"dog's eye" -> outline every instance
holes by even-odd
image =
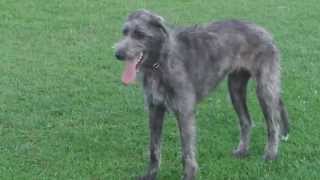
[[[142,39],[145,38],[146,35],[142,32],[137,30],[133,32],[133,36],[138,39]]]

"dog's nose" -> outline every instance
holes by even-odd
[[[125,58],[125,52],[120,50],[119,50],[115,52],[115,57],[119,60],[124,60]]]

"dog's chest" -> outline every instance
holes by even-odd
[[[156,105],[160,104],[164,104],[167,105],[168,94],[167,90],[160,79],[160,78],[154,75],[148,75],[148,77],[145,76],[143,81],[143,85],[145,98],[148,103],[151,103]]]

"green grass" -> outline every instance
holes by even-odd
[[[225,82],[200,105],[197,112],[198,136],[198,158],[200,167],[199,178],[204,180],[217,179],[320,179],[320,82],[319,78],[320,62],[320,6],[318,0],[258,0],[254,1],[242,0],[153,1],[69,0],[0,0],[0,179],[88,179],[92,180],[105,179],[129,179],[142,173],[146,165],[148,154],[148,142],[147,117],[144,111],[142,94],[140,87],[125,87],[121,85],[120,80],[122,65],[114,59],[111,47],[120,37],[120,29],[126,15],[135,9],[144,8],[153,10],[164,16],[171,24],[184,25],[233,18],[253,21],[269,29],[273,34],[282,52],[282,68],[283,94],[291,119],[292,129],[289,141],[281,145],[280,157],[277,161],[265,163],[261,158],[265,141],[265,127],[261,112],[255,97],[254,84],[250,84],[249,108],[256,125],[253,131],[250,157],[242,161],[231,157],[231,151],[238,141],[237,119],[229,101]],[[180,143],[174,118],[170,114],[165,124],[161,172],[159,178],[164,180],[179,179],[181,174]]]

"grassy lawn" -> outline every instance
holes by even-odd
[[[114,59],[111,47],[121,36],[120,29],[126,15],[135,9],[144,8],[153,10],[164,16],[172,24],[185,25],[232,18],[252,21],[265,27],[272,32],[282,52],[282,66],[283,96],[289,112],[292,127],[289,141],[281,144],[279,160],[272,162],[263,162],[262,157],[265,140],[265,124],[255,96],[254,83],[250,83],[249,108],[256,125],[252,134],[251,154],[247,159],[239,160],[232,157],[230,152],[238,143],[238,121],[227,94],[225,82],[208,98],[199,105],[197,113],[198,135],[198,158],[200,167],[199,178],[203,180],[219,179],[320,179],[320,17],[320,5],[318,0],[258,0],[254,1],[242,0],[180,0],[174,1],[164,0],[158,1],[90,0],[0,0],[0,179],[30,179],[118,180],[129,179],[143,172],[148,158],[148,140],[147,117],[144,111],[142,91],[138,86],[128,87],[121,86],[120,79],[122,64]],[[172,115],[168,115],[164,130],[164,141],[162,151],[162,166],[158,179],[169,180],[179,179],[181,174],[180,144],[175,121]]]

